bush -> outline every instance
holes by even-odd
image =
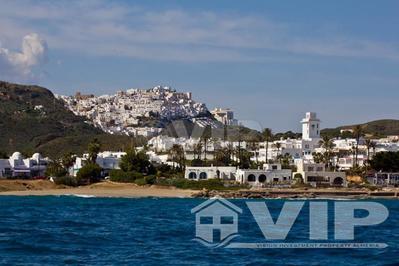
[[[201,180],[197,181],[193,180],[189,180],[184,178],[176,178],[172,179],[168,179],[158,180],[157,184],[160,185],[171,186],[175,186],[176,188],[185,189],[202,190],[200,189],[217,190],[228,190],[235,189],[244,188],[244,186],[240,186],[232,187],[234,186],[227,187],[225,186],[223,181],[218,179]]]
[[[54,180],[55,184],[60,185],[73,186],[73,187],[78,185],[78,183],[75,177],[68,176],[64,176],[62,177],[58,177]]]
[[[137,179],[143,178],[143,175],[139,173],[135,172],[126,172],[122,170],[118,169],[114,170],[113,169],[110,173],[110,180],[115,182],[132,183]]]
[[[102,170],[100,166],[96,164],[90,163],[85,165],[78,171],[77,176],[77,181],[79,185],[84,184],[89,184],[97,182],[101,179],[101,174]]]
[[[151,185],[155,183],[156,181],[156,177],[153,175],[148,175],[150,176],[145,176],[144,179],[146,183],[146,184],[150,184]]]
[[[147,184],[144,178],[140,178],[135,180],[135,184],[140,185],[138,186],[142,186]]]

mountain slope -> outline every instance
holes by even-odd
[[[391,135],[399,135],[399,120],[389,119],[386,119],[382,120],[377,120],[361,124],[344,126],[339,127],[335,128],[331,128],[325,129],[321,131],[322,134],[326,134],[334,136],[339,136],[342,129],[352,129],[356,126],[358,125],[362,126],[363,129],[366,134],[370,134],[379,137]]]
[[[17,150],[28,154],[37,151],[49,156],[58,156],[65,152],[71,151],[81,153],[86,149],[88,143],[94,138],[98,138],[102,143],[104,149],[108,148],[119,149],[132,141],[126,136],[117,136],[105,134],[99,129],[84,122],[83,118],[76,116],[71,112],[65,108],[63,102],[55,98],[51,91],[38,86],[31,86],[15,84],[0,81],[0,149],[9,153]]]

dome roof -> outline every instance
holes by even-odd
[[[38,160],[42,159],[42,157],[39,153],[35,153],[34,155],[33,153],[32,159],[37,160]]]
[[[19,160],[23,159],[22,154],[19,152],[14,152],[10,158],[11,159],[15,160]]]

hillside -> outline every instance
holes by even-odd
[[[84,152],[89,142],[94,138],[98,138],[102,144],[104,149],[121,149],[132,141],[130,137],[105,134],[99,129],[85,122],[83,118],[77,116],[65,108],[63,102],[55,98],[52,92],[42,87],[14,84],[0,81],[0,150],[10,153],[17,150],[23,153],[30,154],[37,151],[42,153],[48,156],[55,157],[69,151],[80,153]]]
[[[382,137],[390,135],[399,135],[399,120],[387,119],[383,119],[385,120],[378,120],[360,124],[366,134],[374,135],[376,137]],[[331,128],[325,129],[320,132],[323,134],[327,134],[333,136],[339,136],[342,129],[351,129],[358,125],[346,125],[348,126],[343,126],[335,128]]]

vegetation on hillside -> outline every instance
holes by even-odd
[[[384,137],[391,135],[399,135],[399,120],[387,119],[382,120],[378,120],[369,122],[362,124],[342,126],[341,127],[324,129],[321,132],[322,135],[327,135],[331,137],[339,137],[343,138],[348,137],[355,137],[353,133],[348,131],[341,133],[340,131],[345,129],[354,130],[359,125],[362,129],[363,133],[367,135],[371,135],[377,138]]]
[[[117,150],[126,148],[133,140],[127,136],[123,136],[106,134],[99,129],[86,122],[84,118],[75,115],[65,107],[63,102],[55,98],[51,91],[38,86],[29,86],[9,83],[0,81],[0,146],[3,152],[10,154],[15,151],[19,151],[24,154],[30,155],[37,151],[53,158],[58,158],[65,153],[72,152],[76,154],[82,154],[90,141],[96,137],[101,143],[104,150]],[[145,138],[137,138],[133,141],[138,145],[144,142]]]

